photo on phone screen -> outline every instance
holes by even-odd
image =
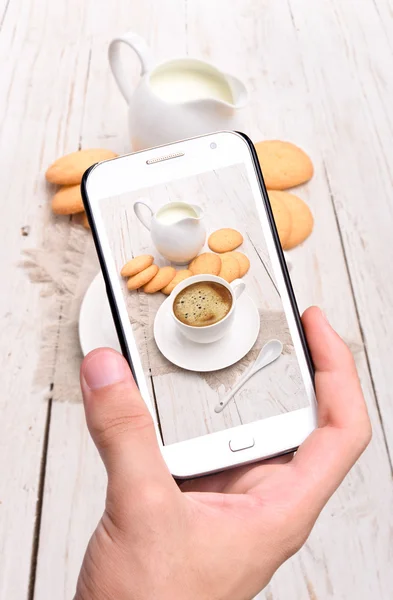
[[[272,267],[256,204],[261,198],[254,198],[244,164],[236,164],[128,192],[118,196],[101,199],[99,208],[133,334],[138,350],[164,444],[172,444],[310,406],[293,340]],[[121,276],[121,270],[128,261],[142,255],[153,255],[155,266],[173,266],[177,271],[187,271],[186,276],[172,291],[170,283],[164,292],[145,293],[149,288],[128,289],[127,278]],[[137,286],[146,275],[142,271],[130,285]],[[196,263],[195,256],[209,252]],[[234,230],[213,234],[221,229]]]

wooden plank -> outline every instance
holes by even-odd
[[[304,67],[315,109],[320,116],[317,125],[319,135],[325,139],[324,157],[330,188],[342,234],[342,239],[346,254],[374,384],[377,394],[387,442],[391,456],[393,451],[393,415],[392,396],[393,374],[385,361],[390,352],[391,330],[388,317],[393,308],[393,282],[385,275],[391,271],[391,254],[390,249],[393,214],[391,198],[393,180],[389,159],[393,150],[393,122],[390,109],[393,86],[393,76],[390,66],[393,56],[392,50],[384,31],[385,24],[380,18],[372,2],[363,3],[360,11],[351,3],[352,10],[339,3],[322,2],[318,13],[312,12],[306,16],[299,5],[294,2],[294,18],[299,30],[298,34],[304,57]],[[334,30],[334,40],[327,57],[321,49],[326,48],[328,34],[325,29],[317,39],[315,32],[327,15]],[[322,69],[308,53],[312,45],[321,48],[319,56],[324,65]],[[350,36],[356,44],[348,51]],[[304,35],[305,28],[313,33]],[[335,68],[340,60],[340,70]],[[344,160],[337,160],[338,153]]]
[[[244,111],[242,127],[254,139],[287,139],[304,147],[311,155],[315,165],[315,176],[309,184],[298,189],[298,194],[311,205],[315,218],[315,232],[305,244],[290,253],[293,283],[301,309],[312,303],[321,305],[333,324],[354,350],[374,429],[373,442],[324,511],[305,548],[279,571],[268,587],[259,597],[268,600],[286,600],[290,597],[346,599],[350,597],[366,600],[374,596],[388,600],[393,585],[389,559],[389,529],[392,517],[388,509],[392,496],[390,470],[374,392],[371,381],[346,264],[325,170],[325,157],[329,154],[337,172],[346,172],[346,180],[339,178],[347,196],[353,193],[353,202],[365,203],[369,199],[346,167],[346,160],[349,155],[352,166],[359,151],[358,143],[354,137],[347,144],[344,157],[337,158],[343,128],[335,129],[335,146],[324,126],[327,121],[332,129],[335,116],[343,111],[342,95],[356,96],[353,79],[340,73],[345,49],[334,50],[338,31],[327,3],[314,3],[312,7],[300,0],[296,3],[295,26],[288,5],[283,3],[265,3],[262,11],[258,2],[233,2],[230,11],[225,10],[224,2],[208,3],[203,1],[189,5],[189,49],[193,55],[215,60],[219,66],[245,77],[252,92],[250,109]],[[352,104],[346,108],[340,123],[348,122],[347,113],[351,113],[351,131],[362,131],[364,115]],[[364,46],[351,27],[353,17],[348,14],[344,22],[349,31],[346,52],[353,53]],[[341,79],[317,85],[326,69]],[[373,194],[373,203],[389,219],[389,213],[378,195]],[[388,370],[379,350],[374,354]],[[215,25],[219,18],[221,35],[217,37]],[[313,64],[305,78],[304,63]],[[370,297],[369,306],[374,303],[374,292]],[[353,225],[347,231],[355,235]],[[385,283],[379,282],[380,289],[384,289]],[[363,3],[355,11],[362,12]],[[301,27],[302,44],[298,39]],[[223,36],[232,43],[223,43]],[[364,231],[368,231],[368,225],[364,223]]]
[[[79,123],[78,104],[85,77],[87,55],[78,44],[62,46],[57,38],[43,30],[45,14],[51,13],[51,3],[44,1],[32,8],[29,2],[10,0],[0,36],[0,67],[2,75],[0,157],[2,166],[1,189],[2,206],[1,237],[4,250],[1,255],[1,272],[5,281],[0,299],[1,328],[0,351],[2,368],[1,387],[0,465],[0,598],[26,598],[28,593],[35,525],[38,512],[41,461],[43,456],[51,381],[35,385],[34,376],[41,349],[41,338],[50,299],[42,299],[40,286],[32,285],[19,264],[24,250],[41,244],[47,227],[54,223],[46,201],[54,190],[45,184],[43,176],[45,166],[58,154],[77,149],[69,140]],[[77,14],[77,2],[67,3],[65,15]],[[69,115],[68,108],[74,102],[74,115]],[[54,17],[51,24],[57,25]]]
[[[35,598],[42,600],[68,600],[73,597],[82,558],[90,536],[102,513],[106,479],[99,456],[88,437],[82,405],[78,404],[53,403],[39,550],[36,575]],[[126,110],[124,102],[109,71],[107,59],[107,47],[112,38],[132,28],[147,39],[158,59],[185,52],[184,3],[180,0],[169,0],[164,5],[154,0],[144,3],[143,7],[121,0],[110,3],[100,0],[88,7],[83,1],[78,5],[87,12],[82,20],[75,14],[75,20],[70,13],[67,31],[79,30],[83,21],[83,32],[91,55],[89,75],[86,85],[86,95],[79,92],[83,107],[71,107],[70,113],[81,125],[77,138],[83,147],[107,146],[121,153],[130,150]],[[136,84],[139,77],[139,64],[131,52],[124,52],[125,60],[129,60],[130,76]],[[59,357],[56,369],[61,369],[61,357]],[[60,474],[58,464],[65,466]]]

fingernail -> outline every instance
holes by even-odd
[[[83,366],[83,376],[87,386],[92,390],[96,390],[111,385],[120,381],[126,376],[126,366],[121,355],[114,352],[108,352],[100,352],[87,359],[87,361]]]

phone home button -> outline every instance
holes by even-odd
[[[229,442],[230,451],[235,452],[247,449],[253,447],[255,444],[255,440],[251,437],[248,435],[239,435],[233,439],[232,438]]]

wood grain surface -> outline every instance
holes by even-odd
[[[243,78],[250,89],[250,103],[241,115],[241,128],[254,140],[283,138],[302,146],[314,160],[315,177],[296,191],[312,207],[316,228],[307,242],[290,253],[291,275],[301,309],[312,303],[322,306],[331,322],[354,351],[374,430],[373,442],[323,512],[305,547],[281,568],[258,598],[266,600],[391,599],[393,592],[393,571],[391,567],[392,527],[393,374],[390,355],[392,333],[393,285],[390,246],[393,227],[392,180],[393,21],[391,1],[292,0],[271,2],[264,0],[173,0],[144,2],[68,0],[49,1],[9,0],[0,4],[0,67],[1,77],[0,116],[2,284],[0,353],[2,369],[0,407],[0,600],[72,599],[84,549],[103,508],[106,482],[102,466],[86,430],[82,405],[51,402],[51,389],[62,360],[57,355],[53,376],[37,390],[34,378],[50,298],[42,297],[40,286],[31,284],[19,264],[24,249],[43,245],[46,233],[57,221],[50,214],[51,187],[42,178],[47,166],[60,155],[84,147],[104,146],[120,153],[129,151],[126,106],[110,74],[107,59],[107,44],[115,36],[131,29],[146,37],[158,60],[186,54],[213,61],[221,68]],[[138,82],[139,66],[135,57],[125,51],[131,82]]]

